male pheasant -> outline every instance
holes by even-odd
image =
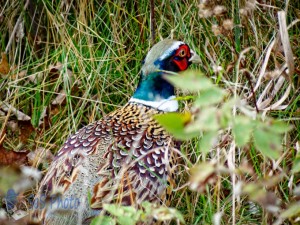
[[[138,207],[142,201],[148,201],[163,204],[174,183],[176,160],[176,144],[170,135],[154,120],[153,115],[178,110],[178,103],[175,99],[174,88],[168,81],[164,79],[163,75],[171,75],[166,71],[178,72],[186,70],[191,63],[200,61],[200,57],[183,42],[167,39],[155,44],[147,55],[141,70],[140,80],[137,89],[127,104],[121,108],[109,114],[100,120],[82,128],[68,139],[59,151],[56,157],[50,166],[48,171],[41,182],[36,198],[35,213],[36,218],[42,220],[44,224],[87,224],[90,218],[100,213],[103,203],[118,203],[122,205],[132,205]],[[44,206],[48,198],[48,207]],[[62,208],[66,211],[61,214]],[[59,192],[61,196],[57,197]]]

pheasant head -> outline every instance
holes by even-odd
[[[141,70],[140,79],[138,86],[133,96],[130,100],[130,102],[136,102],[156,108],[163,111],[178,111],[178,103],[175,99],[175,95],[174,86],[165,79],[164,80],[164,75],[172,76],[172,73],[168,73],[168,71],[173,72],[178,72],[186,70],[192,63],[200,63],[200,57],[192,50],[189,47],[186,43],[179,41],[168,39],[166,39],[153,46],[151,50],[148,52]]]

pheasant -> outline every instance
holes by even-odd
[[[178,103],[175,97],[174,87],[163,76],[173,76],[166,71],[177,72],[186,70],[190,64],[200,62],[200,57],[183,42],[170,39],[166,39],[154,45],[145,58],[141,71],[138,86],[128,103],[119,109],[105,116],[100,120],[81,128],[64,143],[40,184],[40,186],[35,198],[36,202],[34,216],[45,224],[88,224],[89,219],[101,213],[103,203],[113,203],[138,207],[144,201],[160,204],[165,204],[174,185],[176,169],[176,144],[171,135],[164,130],[152,116],[155,115],[178,110]],[[62,215],[61,210],[65,211]]]

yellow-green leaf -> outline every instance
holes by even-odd
[[[155,209],[154,209],[152,213],[154,218],[160,221],[164,221],[174,219],[178,219],[183,225],[184,223],[184,219],[182,215],[178,210],[174,208],[164,207],[160,207]]]
[[[194,121],[186,127],[186,131],[192,133],[192,132],[209,131],[214,131],[219,129],[220,127],[217,117],[217,108],[215,107],[209,107],[202,109],[196,116],[196,117],[195,121]]]
[[[199,144],[200,150],[201,152],[208,153],[210,150],[212,146],[213,142],[216,137],[218,137],[218,132],[216,131],[210,131],[208,132],[204,132]]]
[[[191,132],[186,132],[184,128],[191,120],[191,114],[189,113],[169,113],[165,114],[155,115],[154,118],[169,132],[174,135],[175,138],[183,140],[186,140],[196,136],[199,133]]]
[[[278,134],[284,133],[292,129],[292,126],[289,126],[289,125],[282,121],[276,120],[274,120],[271,122],[271,126],[270,127],[272,132],[275,133],[280,133]]]
[[[224,97],[225,93],[226,92],[217,87],[212,87],[212,88],[205,90],[201,91],[200,96],[198,97],[194,103],[194,106],[199,107],[207,106],[210,105],[215,104],[221,102]]]
[[[234,122],[232,130],[235,140],[236,144],[240,147],[244,146],[249,140],[250,139],[251,133],[253,130],[254,124],[255,126],[254,121],[247,117],[243,116],[236,116],[234,120]]]
[[[274,159],[278,158],[280,154],[279,153],[280,147],[281,149],[280,136],[277,134],[272,133],[269,131],[262,128],[264,127],[260,127],[256,129],[255,128],[253,135],[254,143],[256,147],[264,156]]]
[[[183,72],[178,75],[170,75],[164,76],[164,78],[177,87],[184,90],[195,91],[206,90],[212,87],[213,87],[213,85],[211,81],[207,78],[203,76],[201,72],[197,71],[190,70]]]
[[[116,222],[111,218],[107,216],[98,216],[94,218],[90,224],[91,225],[116,225]]]

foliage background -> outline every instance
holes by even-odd
[[[299,195],[299,176],[297,167],[299,146],[299,67],[300,3],[296,1],[267,0],[257,1],[252,0],[214,1],[155,1],[154,20],[150,18],[150,1],[89,1],[85,0],[71,1],[66,0],[56,1],[45,0],[25,1],[7,0],[0,3],[0,46],[3,53],[0,68],[0,162],[2,166],[17,167],[24,163],[45,171],[52,157],[69,135],[88,123],[100,119],[107,113],[126,103],[135,89],[142,60],[153,43],[165,38],[172,38],[185,41],[200,55],[202,62],[200,69],[216,84],[227,91],[230,97],[238,96],[246,102],[254,112],[258,109],[261,113],[285,121],[294,127],[282,140],[283,147],[282,157],[272,160],[259,153],[252,143],[243,148],[237,148],[235,152],[234,170],[248,170],[245,176],[237,173],[234,181],[231,175],[225,175],[215,169],[211,179],[200,180],[201,191],[191,191],[187,186],[187,176],[182,182],[183,188],[177,192],[172,205],[182,213],[187,224],[229,224],[267,224],[280,222],[296,224],[299,219],[299,209],[287,214],[285,210],[298,205]],[[204,153],[199,147],[200,136],[185,143],[182,150],[193,165],[214,162],[227,168],[230,161],[229,149],[232,139],[229,131],[228,136],[222,135],[210,153]],[[286,62],[291,64],[291,59],[284,54],[283,45],[278,41],[272,44],[279,34],[278,11],[285,10],[288,25],[292,24],[288,31],[288,37],[293,55],[293,74],[286,72]],[[238,181],[253,188],[246,194],[233,201],[231,196],[236,195]],[[12,172],[11,181],[6,177],[2,179],[1,194],[5,193],[8,187],[19,179],[18,172]],[[190,110],[191,101],[187,100],[181,102],[181,111]],[[259,189],[266,190],[259,198],[251,197]],[[151,20],[155,30],[155,42],[151,38]],[[281,86],[277,87],[279,77],[285,77]],[[180,95],[193,95],[188,92],[184,92]],[[276,206],[275,210],[270,210],[270,206]],[[276,109],[267,107],[277,105]]]

